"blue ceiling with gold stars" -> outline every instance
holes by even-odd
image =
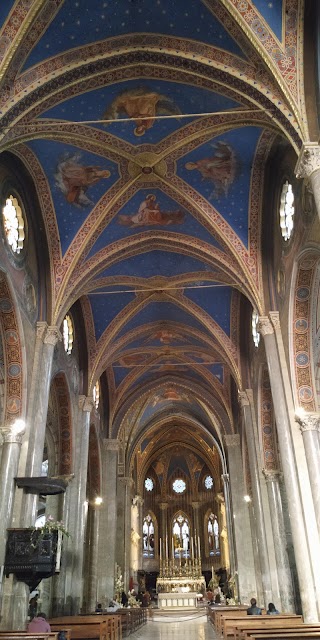
[[[282,84],[265,61],[282,39],[286,0],[222,3],[218,0],[54,0],[33,19],[33,30],[18,34],[22,44],[17,60],[13,57],[14,88],[7,97],[5,85],[1,107],[6,149],[19,156],[35,181],[47,233],[51,267],[52,323],[61,323],[64,316],[80,300],[88,341],[89,391],[102,375],[106,378],[111,410],[120,415],[129,397],[138,404],[147,385],[151,393],[142,420],[152,420],[158,411],[186,411],[197,416],[215,401],[231,433],[230,385],[242,386],[239,360],[240,310],[243,297],[258,309],[261,304],[261,194],[263,190],[263,172],[268,153],[276,137],[286,135],[296,142],[299,134]],[[5,21],[11,2],[0,5],[0,23]],[[246,19],[252,32],[249,38],[243,25]],[[261,53],[265,42],[270,48]]]

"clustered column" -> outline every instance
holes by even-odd
[[[281,496],[279,481],[280,475],[280,471],[268,471],[264,470],[263,473],[266,481],[271,517],[275,554],[276,561],[279,587],[282,609],[283,613],[295,613],[295,608],[294,597],[289,560],[287,552],[287,545],[284,521]]]
[[[0,504],[0,566],[4,564],[7,530],[11,523],[14,493],[14,479],[17,475],[22,438],[22,434],[15,434],[11,425],[0,428],[0,435],[3,439],[0,472],[0,485],[2,494]]]
[[[302,415],[296,416],[296,420],[300,426],[303,439],[308,467],[310,482],[314,505],[315,512],[319,534],[320,534],[320,438],[319,434],[320,426],[320,415],[316,413],[306,413]]]
[[[272,592],[270,578],[270,573],[264,517],[258,464],[253,424],[252,419],[252,406],[249,400],[248,394],[251,390],[239,394],[240,403],[242,407],[244,419],[244,425],[248,450],[249,465],[252,485],[252,493],[254,512],[254,517],[259,555],[264,600],[266,605],[272,600]]]
[[[117,508],[117,473],[119,442],[117,439],[104,439],[102,450],[102,497],[103,501],[100,510],[99,527],[100,531],[99,540],[99,559],[98,570],[97,601],[107,606],[114,595],[115,566],[116,558],[116,548]]]
[[[224,438],[227,449],[228,459],[229,477],[231,492],[231,507],[230,512],[233,523],[232,529],[229,526],[229,540],[234,530],[235,552],[235,569],[238,574],[238,596],[240,601],[245,602],[249,602],[250,598],[256,596],[257,591],[256,587],[253,554],[252,540],[249,516],[247,504],[244,500],[245,491],[242,460],[239,434],[227,435]]]
[[[318,614],[315,595],[315,589],[312,578],[312,569],[308,555],[303,510],[301,500],[291,428],[289,406],[293,415],[293,408],[292,393],[289,387],[289,379],[278,313],[272,312],[270,316],[271,320],[267,317],[260,317],[259,324],[259,331],[263,335],[267,360],[278,438],[283,474],[287,492],[290,520],[295,523],[292,529],[292,536],[304,618],[306,622],[318,622]]]

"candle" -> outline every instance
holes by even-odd
[[[166,560],[168,560],[168,538],[166,535]]]
[[[214,570],[212,565],[212,581],[214,577]]]
[[[160,563],[162,559],[161,541],[161,537],[159,541],[160,553]]]
[[[174,559],[174,540],[172,536],[172,559]]]
[[[193,537],[191,537],[191,556],[193,560],[194,554],[194,548],[193,541]]]
[[[198,535],[198,554],[199,560],[201,556],[200,549],[200,538]]]

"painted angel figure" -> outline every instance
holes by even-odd
[[[135,123],[134,135],[139,136],[144,135],[146,131],[152,127],[157,116],[162,115],[180,115],[180,111],[170,98],[160,94],[145,87],[138,87],[140,88],[126,90],[120,93],[107,108],[103,116],[103,120],[113,120],[118,119],[124,116],[133,119]]]
[[[226,143],[222,141],[218,141],[216,144],[212,145],[214,152],[210,157],[200,159],[194,162],[187,162],[185,166],[187,170],[198,170],[200,173],[203,179],[208,179],[214,183],[214,190],[210,197],[216,197],[227,196],[229,188],[235,179],[237,167],[236,157],[233,149]]]

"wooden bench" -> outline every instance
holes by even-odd
[[[53,619],[49,621],[50,627],[56,631],[70,630],[71,640],[77,639],[96,640],[122,640],[122,635],[121,618],[118,614],[102,614],[86,616],[66,616]]]
[[[218,606],[220,605],[207,605],[207,617],[214,626],[218,632],[221,627],[221,618],[224,613],[226,616],[233,615],[246,615],[247,607],[246,605]]]
[[[257,630],[266,625],[271,626],[281,624],[283,620],[287,622],[292,622],[299,624],[303,624],[302,616],[294,614],[280,614],[276,616],[261,615],[255,616],[246,616],[244,620],[243,616],[238,616],[223,618],[223,625],[222,632],[225,639],[229,636],[236,637],[240,637],[239,630],[246,628],[249,630],[252,628]]]
[[[53,632],[45,633],[46,632],[40,633],[29,633],[26,631],[21,630],[13,631],[6,631],[0,630],[0,639],[2,640],[6,639],[19,640],[25,640],[26,638],[29,640],[57,640],[58,634]]]
[[[304,628],[303,624],[299,630],[295,629],[282,630],[274,634],[265,631],[264,633],[254,632],[249,636],[250,640],[299,640],[301,637],[301,640],[311,640],[315,638],[320,638],[320,629],[314,631],[309,628]]]
[[[309,632],[320,632],[320,623],[305,623],[297,625],[291,624],[289,623],[285,628],[281,628],[279,632],[279,628],[266,629],[266,628],[258,630],[259,629],[254,629],[247,630],[244,634],[244,640],[250,640],[254,637],[258,638],[268,636],[268,638],[276,640],[280,632],[280,635],[285,634],[296,636],[296,634],[303,634]]]
[[[244,616],[247,617],[247,607],[237,608],[230,608],[216,611],[214,616],[215,620],[214,625],[217,633],[221,634],[223,626],[223,619],[231,617],[239,617],[243,618]]]

